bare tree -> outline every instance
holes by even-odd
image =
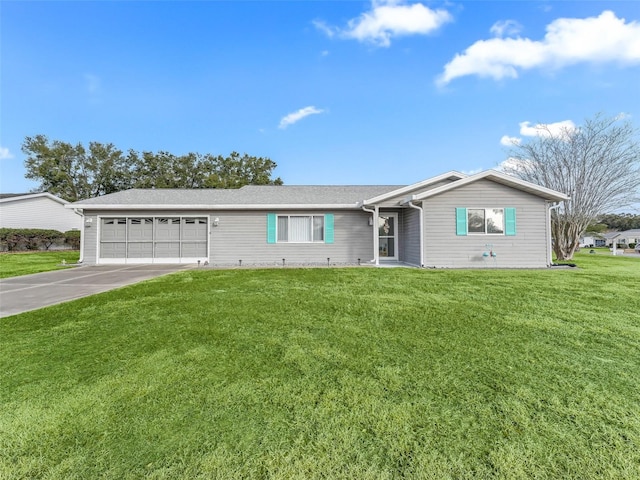
[[[554,252],[558,260],[571,259],[579,244],[579,237],[600,214],[630,205],[639,200],[640,174],[640,144],[637,140],[637,131],[629,121],[622,116],[608,117],[598,114],[594,118],[585,120],[584,125],[576,128],[566,126],[559,131],[553,131],[546,125],[537,125],[538,135],[526,142],[514,141],[509,152],[510,159],[504,164],[504,171],[527,181],[571,195],[570,200],[563,201],[559,208],[552,210],[552,233],[554,241]]]

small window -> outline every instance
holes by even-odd
[[[324,215],[302,216],[297,216],[293,215],[289,216],[281,215],[277,215],[277,242],[282,243],[286,242],[293,243],[301,243],[324,242]]]
[[[493,208],[481,209],[469,208],[467,211],[467,230],[468,234],[486,234],[503,235],[505,232],[504,208]]]

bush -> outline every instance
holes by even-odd
[[[26,229],[0,228],[0,246],[8,251],[37,250],[48,250],[53,245],[64,241],[65,235],[59,231],[51,229]]]
[[[631,242],[628,244],[630,249],[635,249],[636,245],[636,243],[632,242]]]
[[[69,245],[73,250],[80,250],[80,242],[81,234],[80,230],[70,230],[65,232],[64,233],[64,240],[65,244]]]

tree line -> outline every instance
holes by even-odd
[[[129,150],[125,153],[111,143],[90,142],[86,147],[81,143],[74,144],[57,140],[50,141],[44,134],[25,138],[21,149],[25,155],[26,178],[40,182],[38,190],[46,191],[71,202],[133,188],[239,188],[245,185],[280,185],[284,182],[278,177],[273,179],[273,171],[278,165],[268,158],[251,156],[234,152],[227,156],[195,153],[191,152],[184,155],[177,155],[163,151],[158,152]]]

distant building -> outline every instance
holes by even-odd
[[[65,208],[68,202],[49,193],[8,194],[0,194],[0,228],[21,228],[52,229],[64,232],[71,230],[80,230],[82,226],[82,215],[74,210]]]

